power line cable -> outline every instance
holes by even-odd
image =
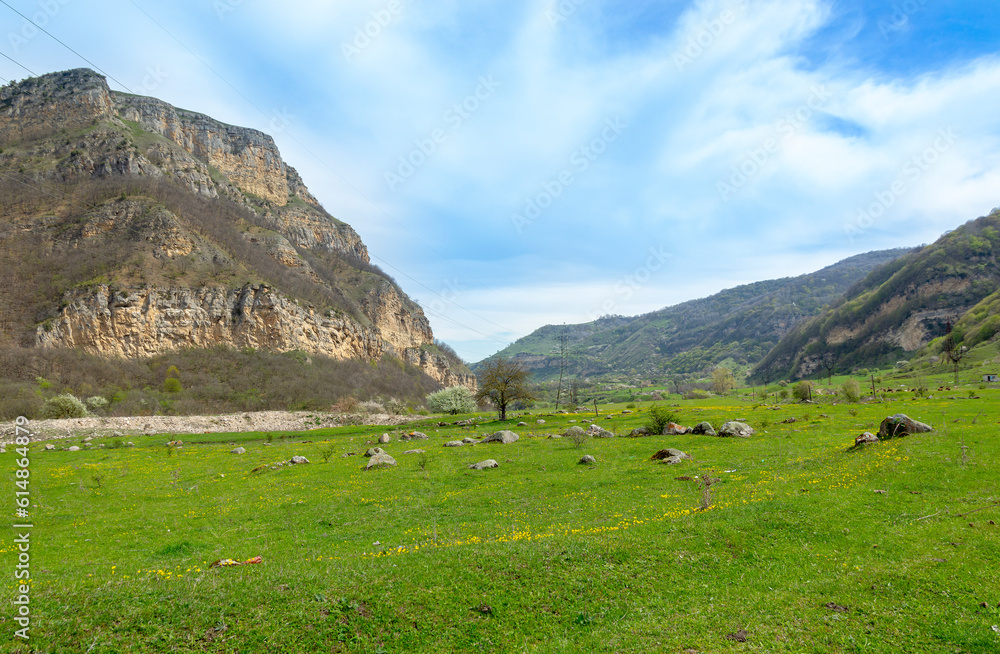
[[[413,232],[353,184],[288,131],[283,129],[284,134],[366,201],[380,213],[403,229],[421,243],[441,260],[452,265],[450,261],[418,235]],[[225,78],[196,53],[133,0],[128,0],[131,4],[172,39],[207,68],[211,72],[266,118],[271,116]],[[473,316],[508,332],[517,334],[517,332],[477,314],[424,285],[419,284],[436,295]],[[412,281],[417,282],[413,278],[398,271]]]
[[[2,56],[13,63],[31,74],[32,76],[37,77],[38,75],[25,66],[4,53],[0,52],[0,56]]]
[[[35,27],[87,63],[99,72],[116,82],[120,86],[127,91],[132,92],[130,88],[109,74],[78,52],[64,42],[59,39],[9,4],[4,0],[0,0],[1,3],[16,13]]]

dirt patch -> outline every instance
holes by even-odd
[[[180,434],[283,431],[303,431],[312,429],[335,427],[351,424],[362,424],[376,426],[397,426],[425,418],[421,416],[407,416],[376,414],[366,416],[313,412],[264,411],[212,416],[96,417],[31,421],[28,427],[36,436],[35,440],[59,439],[88,436],[101,437],[122,437],[157,434]],[[12,443],[15,436],[14,421],[0,426],[0,443]]]

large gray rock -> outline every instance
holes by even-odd
[[[574,425],[563,432],[562,437],[570,438],[574,436],[582,436],[586,434],[586,431],[582,427]]]
[[[237,447],[232,450],[231,451],[232,454],[236,454],[239,455],[247,453],[245,448],[241,446],[242,447]]]
[[[55,450],[55,445],[50,443],[44,445],[44,449],[49,451],[54,450]]]
[[[70,446],[68,449],[68,451],[80,451],[81,448],[77,446],[73,445],[75,446]]]
[[[413,431],[403,435],[399,439],[405,441],[412,440],[426,440],[429,438],[427,434],[417,431]]]
[[[375,455],[371,457],[365,467],[365,470],[369,470],[382,467],[392,467],[398,465],[395,459],[389,455],[383,452]]]
[[[708,422],[701,422],[691,429],[691,434],[701,435],[716,436],[717,434],[713,426]]]
[[[365,452],[365,456],[370,458],[381,454],[385,454],[385,452],[382,448],[378,447],[372,447]]]
[[[860,447],[866,444],[873,444],[879,442],[879,437],[869,432],[865,432],[855,438],[855,446]]]
[[[473,444],[471,445],[477,444],[478,441],[471,437],[466,437],[462,439],[463,443],[468,445],[469,444]]]
[[[302,456],[294,456],[290,459],[289,463],[293,465],[306,464],[311,463],[306,457]]]
[[[725,437],[732,437],[747,438],[754,434],[754,429],[745,423],[737,421],[729,421],[722,425],[718,432],[718,436]]]
[[[385,444],[389,443],[391,439],[389,435],[390,434],[384,433],[378,438],[378,442],[381,444]]]
[[[479,470],[495,468],[500,467],[497,461],[492,459],[488,459],[481,462],[469,465],[468,467],[472,469]]]
[[[919,433],[923,433],[933,431],[932,427],[928,425],[914,420],[903,414],[896,414],[883,420],[879,428],[878,437],[883,440]]]
[[[591,465],[596,463],[596,458],[591,455],[585,455],[577,462],[582,465]]]
[[[632,429],[628,436],[631,437],[645,437],[650,435],[649,430],[645,427],[639,427]]]
[[[455,440],[457,441],[449,441],[442,446],[447,447],[460,447],[464,445],[463,441],[459,441]]]
[[[658,460],[665,464],[676,464],[685,459],[691,459],[691,456],[675,448],[666,448],[660,450],[650,457],[650,460]]]
[[[411,449],[413,450],[408,450],[403,452],[404,455],[413,454],[421,454],[425,453],[425,450],[421,449]]]
[[[673,422],[669,422],[664,429],[663,435],[682,435],[687,434],[691,432],[691,428],[683,426]]]
[[[587,428],[587,433],[591,436],[595,438],[614,438],[615,434],[608,430],[603,428],[596,424],[592,424]]]
[[[508,444],[513,443],[519,440],[519,436],[513,432],[508,430],[504,430],[495,433],[482,440],[483,443],[497,443]]]

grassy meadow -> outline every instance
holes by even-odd
[[[1000,390],[963,390],[920,398],[898,393],[883,403],[758,405],[727,398],[672,403],[684,425],[744,418],[758,431],[748,440],[689,435],[587,440],[583,445],[546,437],[595,414],[529,414],[505,423],[439,427],[436,419],[413,425],[430,439],[384,445],[399,466],[365,473],[363,453],[385,428],[350,427],[293,433],[180,436],[184,447],[167,447],[168,436],[128,436],[136,447],[114,447],[115,440],[77,452],[42,452],[42,442],[31,445],[31,639],[16,639],[11,600],[16,593],[13,535],[0,542],[0,563],[7,571],[0,651],[13,652],[872,652],[999,652],[1000,614]],[[897,411],[931,424],[935,430],[849,452],[855,436]],[[619,406],[601,408],[600,425],[622,435],[648,420],[649,403],[628,414]],[[510,428],[522,436],[517,443],[444,448],[444,442]],[[648,459],[662,447],[677,447],[694,458],[672,467]],[[15,454],[10,445],[0,459],[13,503]],[[259,557],[260,564],[209,568],[216,559]],[[296,455],[307,456],[311,464],[252,470]],[[490,458],[501,463],[498,469],[471,471],[467,465]],[[595,466],[577,464],[585,453],[597,458]],[[704,491],[703,477],[720,480]]]

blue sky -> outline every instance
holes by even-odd
[[[639,314],[751,281],[806,273],[859,252],[931,242],[943,232],[1000,206],[1000,15],[993,1],[728,0],[635,2],[596,0],[384,0],[348,2],[236,0],[104,0],[99,11],[83,0],[5,0],[134,92],[270,133],[326,209],[358,230],[377,262],[426,310],[437,337],[450,343],[469,361],[478,361],[543,324],[584,322],[606,314]],[[0,4],[0,52],[39,74],[88,64]],[[0,77],[11,81],[29,74],[0,56]]]

